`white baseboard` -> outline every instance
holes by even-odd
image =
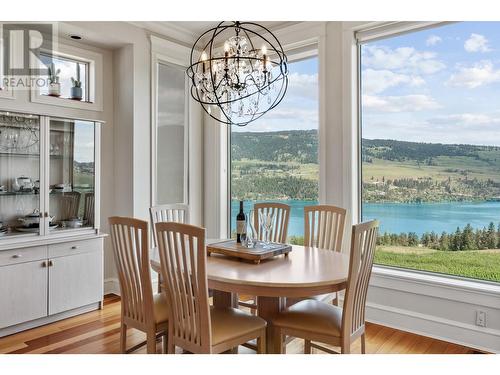
[[[119,280],[116,278],[108,278],[104,280],[104,294],[111,294],[120,295],[120,291]],[[152,280],[152,287],[154,293],[158,290],[158,280],[157,278]]]
[[[104,280],[104,293],[105,295],[110,294],[120,295],[120,291],[119,282],[117,278],[108,278]]]

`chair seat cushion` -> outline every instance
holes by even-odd
[[[342,318],[342,309],[336,306],[311,299],[307,299],[299,302],[288,308],[276,316],[273,320],[273,324],[280,327],[287,328],[340,337]]]
[[[153,295],[153,308],[155,319],[155,323],[157,324],[162,323],[168,321],[168,307],[166,295],[163,293],[158,293]]]
[[[261,329],[267,326],[266,321],[259,317],[250,314],[241,310],[233,308],[216,308],[212,307],[210,311],[212,335],[212,344],[216,345],[250,333]]]

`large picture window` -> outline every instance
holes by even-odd
[[[362,220],[377,218],[381,224],[375,262],[379,264],[500,282],[500,110],[498,99],[500,88],[500,22],[461,22],[413,32],[366,43],[360,45],[361,110]]]
[[[277,107],[255,122],[241,128],[233,126],[231,130],[231,231],[235,232],[235,219],[239,209],[238,201],[243,199],[245,212],[249,212],[254,203],[265,201],[277,201],[291,205],[291,215],[288,231],[289,240],[293,243],[302,243],[304,233],[303,210],[304,206],[317,204],[319,184],[318,145],[318,59],[315,57],[289,63],[289,87],[284,99]]]

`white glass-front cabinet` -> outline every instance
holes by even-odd
[[[5,241],[28,236],[47,236],[60,235],[70,231],[79,232],[97,229],[95,225],[96,188],[96,137],[99,124],[95,122],[12,113],[0,112],[0,244]]]
[[[0,337],[98,308],[102,306],[103,290],[103,239],[105,235],[99,233],[99,139],[100,126],[98,122],[7,112],[0,113]]]

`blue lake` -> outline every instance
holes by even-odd
[[[474,228],[482,228],[492,222],[497,226],[500,221],[500,202],[480,202],[474,203],[452,202],[442,203],[423,203],[417,204],[395,203],[363,203],[363,220],[376,219],[380,220],[381,226],[381,232],[398,233],[411,231],[420,235],[425,232],[433,231],[439,234],[443,231],[454,232],[458,226],[462,228],[469,222]],[[313,201],[290,200],[281,202],[291,205],[291,215],[288,234],[291,236],[295,235],[303,236],[303,206],[317,204]],[[235,217],[240,209],[238,201],[232,201],[232,228],[235,229]],[[244,209],[247,214],[255,202],[244,202]]]

